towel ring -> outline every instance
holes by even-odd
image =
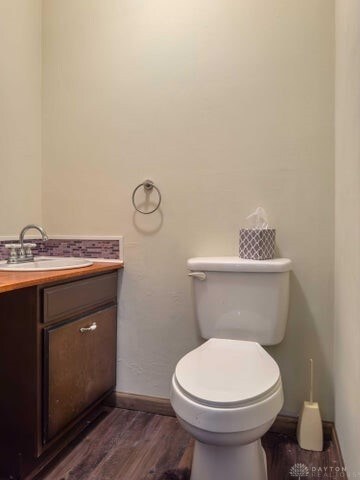
[[[135,209],[137,211],[140,213],[145,215],[154,213],[160,206],[162,198],[161,195],[159,188],[155,185],[153,181],[147,179],[136,187],[133,192],[132,197],[132,202]],[[136,193],[140,187],[143,187],[146,192],[151,192],[154,188],[157,192],[158,196],[158,202],[156,206],[153,210],[149,211],[144,211],[137,207],[135,203],[135,197]]]

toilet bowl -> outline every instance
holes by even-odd
[[[178,363],[172,379],[171,392],[171,403],[181,424],[195,439],[195,445],[191,480],[221,480],[225,479],[238,480],[267,480],[266,459],[260,440],[272,425],[283,404],[283,393],[280,372],[277,364],[267,352],[256,342],[213,338],[183,357]]]

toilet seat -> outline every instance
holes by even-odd
[[[199,347],[185,355],[177,364],[174,377],[177,384],[182,393],[195,402],[212,407],[233,408],[250,405],[271,396],[281,385],[281,379],[279,367],[270,355],[257,342],[212,338]]]
[[[277,416],[283,405],[283,391],[279,368],[276,363],[258,343],[237,340],[217,339],[210,339],[202,345],[186,355],[179,361],[172,379],[172,385],[170,399],[177,416],[189,424],[206,431],[224,433],[239,432],[256,428],[272,420]],[[244,365],[241,370],[238,365]]]

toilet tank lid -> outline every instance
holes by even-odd
[[[290,271],[292,263],[290,259],[284,258],[276,258],[268,260],[251,260],[227,256],[229,257],[196,257],[188,259],[187,266],[191,271],[199,271],[232,272],[265,272],[269,273]]]

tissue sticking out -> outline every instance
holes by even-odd
[[[266,211],[262,207],[258,207],[254,212],[247,217],[246,218],[249,224],[249,227],[255,229],[267,229],[269,228],[268,219]]]

